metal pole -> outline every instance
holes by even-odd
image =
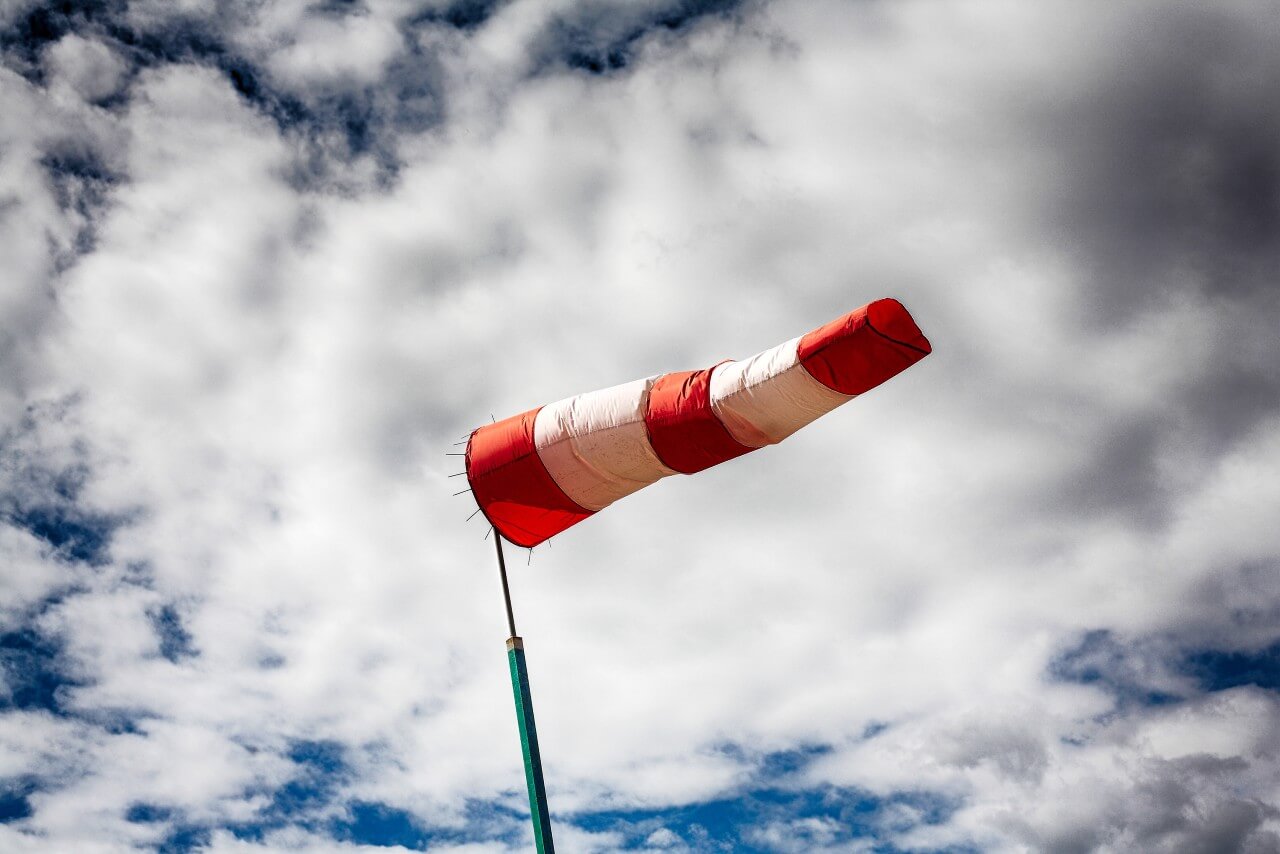
[[[502,536],[494,529],[494,536],[510,634],[506,644],[520,735],[535,843],[538,854],[555,854],[542,770],[523,642],[516,632],[502,545]]]
[[[495,529],[493,531],[503,593],[509,629],[509,637],[514,638],[518,636],[515,624],[502,544],[502,536]]]

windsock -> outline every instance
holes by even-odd
[[[532,548],[637,490],[675,473],[691,474],[780,441],[840,405],[892,378],[930,353],[932,348],[905,308],[895,299],[882,299],[847,314],[819,328],[742,361],[726,361],[702,370],[664,374],[574,396],[477,429],[469,436],[465,456],[467,478],[480,509],[498,532],[519,546]]]

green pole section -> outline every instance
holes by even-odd
[[[509,664],[519,728],[537,854],[555,854],[544,783],[523,643],[521,637],[512,637],[507,640]]]
[[[516,630],[501,541],[503,537],[494,529],[494,537],[510,635],[506,643],[512,684],[519,728],[535,843],[538,854],[554,854],[554,846],[547,802],[523,643]]]

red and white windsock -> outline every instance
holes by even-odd
[[[904,307],[894,299],[880,299],[812,331],[742,361],[727,361],[703,370],[665,374],[571,397],[480,428],[471,433],[466,450],[466,475],[475,498],[488,521],[511,542],[524,547],[535,546],[629,494],[675,473],[691,474],[780,441],[840,405],[895,376],[930,353],[932,348]]]

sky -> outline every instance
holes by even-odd
[[[1280,111],[1280,14],[1274,1],[696,0],[0,1],[0,849],[12,852],[516,852],[532,846],[492,545],[447,453],[477,425],[587,390],[752,355],[882,296],[901,299],[934,345],[930,358],[775,447],[642,491],[531,552],[508,550],[516,618],[526,644],[556,841],[563,852],[1280,852]]]

